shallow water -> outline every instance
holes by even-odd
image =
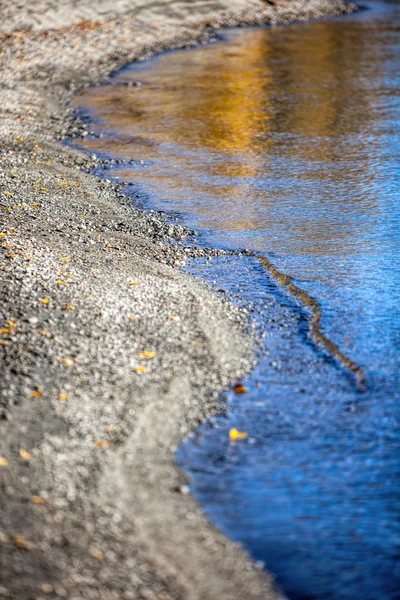
[[[187,268],[251,304],[263,341],[258,365],[246,384],[247,394],[229,395],[228,411],[199,429],[180,449],[177,459],[190,474],[192,490],[212,520],[271,570],[290,599],[391,600],[399,597],[399,460],[400,454],[399,415],[400,311],[399,306],[400,162],[400,4],[371,1],[369,9],[349,17],[286,27],[225,32],[223,41],[200,48],[167,53],[118,72],[111,85],[86,91],[75,102],[97,119],[93,128],[104,135],[81,142],[88,150],[135,161],[112,170],[112,176],[133,182],[132,197],[146,197],[146,206],[173,212],[200,231],[200,243],[227,248],[250,248],[268,257],[280,270],[292,276],[295,283],[317,299],[322,309],[322,330],[347,355],[363,367],[368,388],[361,394],[348,374],[307,337],[307,310],[280,288],[254,257],[231,257],[193,263]],[[230,443],[227,435],[231,426],[248,432],[247,440]]]

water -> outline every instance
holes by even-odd
[[[359,393],[352,377],[307,337],[307,310],[280,287],[254,257],[234,257],[190,263],[188,269],[252,305],[262,341],[258,366],[246,382],[247,394],[229,393],[228,411],[199,429],[180,449],[177,460],[190,473],[192,490],[209,516],[227,535],[242,542],[249,552],[272,571],[289,598],[305,600],[394,600],[400,597],[399,541],[400,443],[399,425],[400,302],[399,285],[400,193],[400,5],[394,2],[369,2],[368,9],[349,17],[286,27],[225,32],[223,41],[196,49],[168,53],[120,71],[111,85],[85,91],[75,102],[97,119],[94,128],[105,136],[82,141],[86,149],[136,161],[113,170],[112,175],[133,182],[133,196],[146,197],[146,205],[175,213],[200,231],[200,243],[227,248],[250,248],[265,256],[320,302],[323,332],[366,371],[367,390]],[[228,434],[231,426],[248,432],[247,439],[231,443]],[[127,88],[124,84],[138,81],[142,85]]]

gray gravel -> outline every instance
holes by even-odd
[[[275,7],[257,0],[154,3],[152,12],[145,3],[103,0],[97,4],[83,1],[33,3],[2,3],[0,113],[0,320],[0,357],[2,368],[0,415],[1,528],[0,533],[0,598],[139,599],[264,599],[280,597],[270,578],[248,559],[243,551],[210,526],[186,491],[184,478],[173,466],[172,454],[177,444],[191,429],[220,407],[217,394],[252,366],[252,339],[246,332],[246,314],[209,290],[206,285],[178,269],[187,255],[208,252],[194,248],[187,252],[175,243],[190,233],[183,227],[166,222],[160,215],[132,209],[118,186],[89,174],[99,161],[59,143],[60,138],[85,131],[82,124],[73,119],[68,103],[74,89],[104,80],[110,71],[126,62],[172,46],[181,46],[212,37],[212,27],[310,18],[351,10],[344,0],[283,0]]]

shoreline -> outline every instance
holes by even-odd
[[[271,578],[248,558],[247,554],[208,523],[194,500],[179,492],[185,476],[174,467],[173,450],[182,438],[207,417],[221,409],[218,392],[252,367],[252,340],[246,332],[246,315],[211,291],[204,283],[172,267],[186,254],[171,242],[188,234],[186,228],[168,222],[155,213],[132,209],[118,186],[90,174],[100,160],[59,143],[60,139],[85,133],[85,126],[74,118],[68,102],[76,89],[101,82],[124,64],[167,49],[207,41],[219,27],[299,20],[345,11],[346,2],[310,1],[283,2],[276,8],[255,1],[239,1],[237,13],[228,12],[217,1],[212,18],[192,15],[186,26],[175,16],[155,24],[155,15],[142,16],[139,24],[128,14],[112,15],[122,0],[103,13],[104,21],[89,20],[91,7],[83,2],[82,21],[52,30],[42,29],[58,23],[59,16],[32,19],[32,31],[18,31],[18,12],[11,7],[2,26],[2,110],[0,122],[1,271],[2,341],[0,346],[3,368],[0,411],[2,506],[0,598],[160,598],[167,599],[280,598]]]

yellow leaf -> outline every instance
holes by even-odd
[[[47,304],[49,303],[49,298],[37,298],[38,301],[42,303]]]
[[[72,366],[74,363],[74,362],[71,358],[67,357],[62,357],[58,360],[63,364],[68,366]]]
[[[47,188],[45,187],[41,187],[41,191],[47,191]]]
[[[69,261],[72,259],[69,257],[61,257],[61,260],[64,261]]]
[[[233,388],[232,388],[235,393],[240,394],[245,393],[247,390],[245,386],[241,383],[239,382],[234,385]]]
[[[40,390],[31,390],[29,393],[30,396],[33,397],[40,397],[42,394]]]
[[[155,352],[149,351],[141,351],[143,352],[139,352],[137,356],[141,358],[152,358],[156,356]]]
[[[60,393],[58,396],[59,400],[68,400],[69,397],[67,393]]]
[[[129,285],[140,285],[140,282],[136,281],[129,281]]]
[[[38,203],[36,202],[34,202],[30,205],[33,207],[37,207],[38,205]]]
[[[38,333],[43,336],[50,339],[51,338],[53,337],[52,333],[46,330],[38,330]]]
[[[4,193],[4,195],[9,196],[13,195],[9,192],[7,191],[6,191],[2,193]]]
[[[59,183],[59,186],[63,187],[68,186],[68,182],[63,182]]]
[[[7,327],[2,327],[4,328],[0,328],[0,334],[6,334],[11,332],[11,328]]]
[[[46,500],[40,496],[37,496],[35,495],[31,497],[31,502],[35,504],[41,505],[46,504]]]
[[[132,371],[138,373],[140,373],[145,372],[146,368],[145,366],[139,366],[132,368]]]
[[[242,431],[237,430],[236,428],[232,428],[229,432],[229,436],[230,440],[243,439],[247,438],[247,433]]]
[[[16,327],[17,323],[12,319],[8,319],[7,321],[7,325],[9,325],[11,327]]]
[[[96,446],[101,447],[109,447],[111,444],[111,442],[107,440],[101,439],[95,441]]]
[[[6,340],[0,340],[0,345],[6,346],[6,344],[7,346],[9,342]]]
[[[133,321],[133,319],[134,321],[136,317],[135,316],[135,315],[132,315],[128,318]]]
[[[61,308],[64,310],[75,310],[76,307],[74,305],[70,304],[66,304]]]
[[[0,456],[0,467],[4,467],[8,466],[8,460],[4,457]]]
[[[100,550],[95,549],[91,549],[88,551],[90,555],[98,560],[102,560],[104,557],[104,553]]]
[[[28,461],[29,460],[33,457],[32,456],[27,450],[21,448],[19,451],[19,454],[21,458]]]
[[[0,233],[0,237],[4,237],[7,235],[5,233],[1,232]]]
[[[67,282],[63,280],[59,279],[58,278],[55,282],[58,284],[62,284],[63,285],[67,284]]]

